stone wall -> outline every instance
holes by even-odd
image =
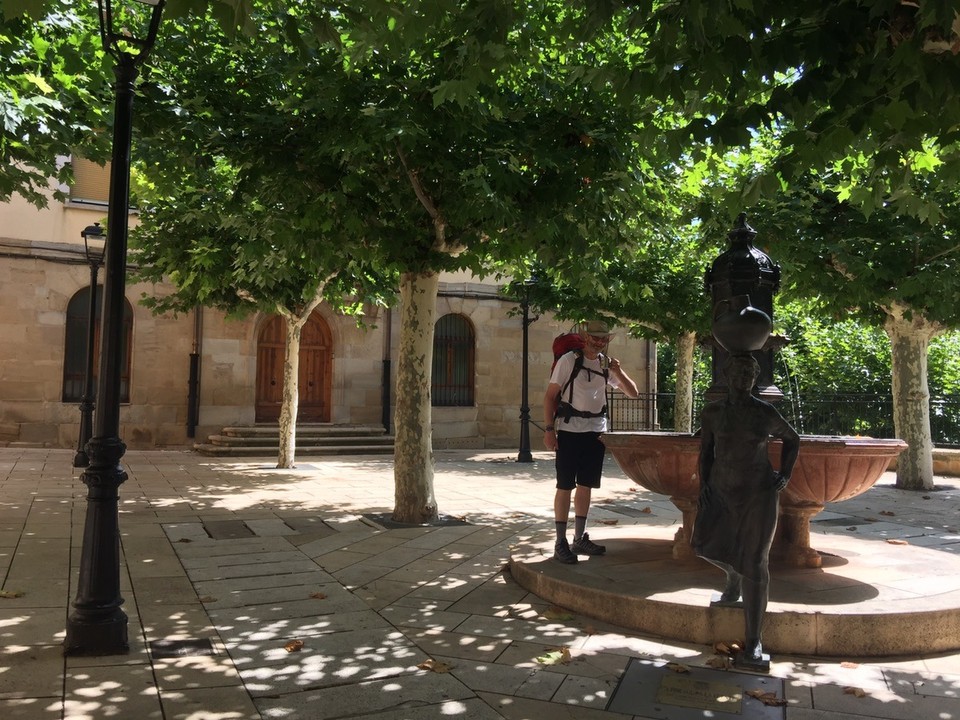
[[[66,308],[73,295],[89,285],[90,272],[84,256],[80,230],[104,217],[105,207],[62,204],[52,200],[44,212],[16,199],[0,208],[0,304],[0,445],[75,447],[79,433],[79,403],[62,401]],[[128,285],[126,295],[133,312],[130,402],[121,407],[121,438],[132,448],[191,446],[187,425],[190,356],[196,343],[200,357],[200,412],[195,437],[201,440],[229,425],[252,424],[255,418],[257,339],[266,315],[231,321],[218,311],[202,309],[199,324],[194,314],[156,316],[140,304],[141,297],[171,292],[170,286]],[[434,446],[438,448],[517,448],[520,430],[522,347],[522,321],[515,303],[499,298],[496,285],[464,274],[443,275],[436,316],[458,312],[471,322],[475,336],[475,406],[433,409]],[[399,339],[399,312],[380,309],[364,319],[363,327],[323,305],[319,308],[333,335],[331,418],[332,422],[379,425],[383,417],[382,394],[384,360],[391,360],[391,401],[395,401],[395,354]],[[542,425],[542,400],[553,359],[552,338],[571,327],[544,316],[529,326],[529,401],[531,421]],[[653,388],[652,345],[618,335],[611,344],[611,354],[619,358],[644,392]],[[539,450],[543,438],[537,426],[531,425],[531,446]]]

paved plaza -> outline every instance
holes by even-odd
[[[435,488],[444,523],[435,527],[392,527],[393,475],[390,456],[304,458],[295,470],[277,470],[271,458],[223,460],[177,451],[129,451],[123,459],[130,478],[120,487],[121,581],[132,649],[126,656],[63,658],[65,623],[76,589],[87,492],[72,464],[72,450],[0,448],[0,720],[318,720],[322,718],[529,720],[726,717],[837,720],[845,718],[960,720],[960,653],[885,658],[773,656],[771,675],[784,709],[744,696],[739,715],[671,703],[663,694],[633,706],[617,692],[626,669],[741,675],[718,667],[716,649],[636,633],[557,606],[525,591],[505,569],[513,549],[547,543],[552,536],[552,456],[535,452],[535,463],[515,463],[516,452],[470,451],[437,452]],[[960,552],[960,481],[937,477],[937,489],[924,494],[896,490],[889,472],[865,495],[828,507],[813,527],[813,543],[855,535],[860,540],[903,542],[952,555]],[[667,498],[636,487],[608,456],[604,487],[595,494],[589,529],[594,540],[611,544],[608,556],[587,563],[615,562],[615,547],[644,523],[679,526],[680,514]],[[912,592],[898,575],[899,593]]]

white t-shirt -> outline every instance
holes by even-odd
[[[582,368],[573,382],[572,406],[577,410],[588,412],[600,412],[606,403],[606,385],[619,388],[619,382],[613,375],[608,373],[607,382],[603,378],[600,359],[602,355],[592,361],[584,355]],[[577,353],[572,351],[566,353],[558,359],[550,378],[550,383],[559,385],[562,391],[559,400],[567,403],[570,396],[570,387],[564,388],[574,368]],[[558,417],[555,421],[556,431],[579,432],[605,432],[607,428],[607,416],[585,418],[573,416],[568,423]]]

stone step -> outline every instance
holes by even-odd
[[[296,446],[296,454],[298,458],[317,456],[357,455],[364,454],[389,454],[393,452],[393,445],[328,445],[320,446],[314,445]],[[278,446],[260,445],[238,446],[225,446],[206,443],[198,443],[194,445],[194,450],[200,454],[208,456],[229,457],[275,456],[279,450]]]
[[[303,423],[297,425],[296,438],[296,453],[297,457],[357,454],[388,454],[394,451],[394,438],[386,433],[382,426],[368,425],[318,423]],[[275,423],[246,426],[231,426],[223,428],[219,434],[208,436],[206,442],[196,443],[193,448],[198,454],[222,457],[245,457],[267,455],[275,455],[279,449],[279,427]]]
[[[346,436],[357,437],[385,436],[386,432],[382,426],[331,424],[297,424],[297,437],[342,437]],[[232,437],[261,438],[279,438],[279,426],[275,424],[265,424],[263,425],[241,426],[232,426],[224,427],[221,431],[221,435]]]
[[[344,445],[393,445],[394,437],[383,434],[376,436],[312,436],[301,433],[298,429],[296,439],[298,444],[321,446]],[[275,445],[279,445],[279,435],[276,433],[271,436],[267,435],[255,436],[222,434],[208,436],[206,444],[237,447]]]

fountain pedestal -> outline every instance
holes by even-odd
[[[907,446],[903,440],[855,437],[801,436],[800,452],[790,483],[781,494],[777,533],[772,550],[773,557],[795,567],[818,568],[822,563],[820,554],[810,546],[810,521],[829,502],[837,502],[857,496],[872,487],[890,464]],[[603,436],[603,441],[622,469],[633,481],[648,490],[668,496],[683,515],[683,524],[675,535],[672,553],[675,560],[693,557],[689,544],[695,518],[699,489],[698,464],[700,438],[687,433],[653,432],[609,432]],[[779,465],[781,442],[771,440],[769,447],[771,462],[776,469]]]

